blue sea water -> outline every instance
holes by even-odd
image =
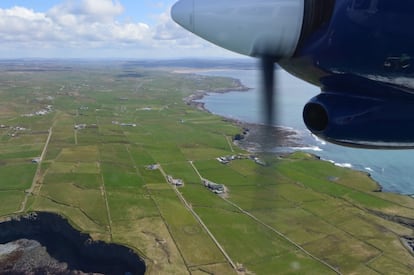
[[[303,107],[308,100],[319,93],[319,88],[294,77],[282,70],[278,70],[278,114],[277,123],[281,126],[292,128],[297,132],[306,148],[294,148],[298,150],[302,150],[313,153],[340,166],[367,172],[382,186],[384,191],[393,192],[410,195],[414,194],[414,150],[370,150],[349,148],[331,144],[320,140],[310,134],[303,123],[302,116]],[[204,75],[233,77],[241,80],[244,85],[253,88],[247,92],[231,92],[223,94],[209,94],[201,100],[209,111],[219,115],[253,123],[262,123],[261,112],[260,73],[256,70],[229,70],[227,71],[213,71],[202,73]]]

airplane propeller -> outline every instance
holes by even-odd
[[[261,0],[257,1],[245,0],[179,0],[172,8],[171,13],[173,20],[186,29],[204,39],[231,51],[261,59],[261,66],[263,86],[263,121],[266,126],[273,126],[275,109],[274,103],[275,92],[275,64],[282,59],[291,57],[295,52],[301,36],[304,17],[305,0]],[[270,127],[267,128],[265,135],[268,141],[270,137]]]
[[[272,57],[265,56],[261,58],[261,66],[262,74],[263,88],[262,86],[263,92],[264,120],[266,125],[271,126],[274,122],[274,116],[275,112],[274,107],[275,79],[275,75],[274,71],[275,67],[275,62],[276,60]]]
[[[264,129],[262,133],[260,133],[261,139],[260,141],[263,153],[270,150],[272,146],[272,128],[275,123],[275,118],[276,108],[274,99],[277,92],[275,89],[275,84],[277,80],[277,74],[275,74],[275,66],[276,58],[269,56],[262,56],[260,62],[261,60],[262,88],[262,121]]]

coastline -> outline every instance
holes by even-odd
[[[273,153],[281,154],[285,154],[289,152],[294,152],[288,148],[302,148],[306,146],[299,141],[296,131],[287,127],[275,126],[270,127],[263,124],[247,122],[240,120],[219,115],[225,121],[227,121],[241,128],[240,139],[233,140],[234,144],[242,149],[252,153],[258,153],[265,152],[267,148],[277,148],[280,150],[272,150]],[[232,92],[247,92],[253,89],[243,85],[240,79],[233,79],[233,87],[208,90],[199,90],[182,99],[189,106],[208,113],[213,114],[210,110],[207,109],[204,102],[199,102],[205,97],[212,93],[221,94]],[[199,71],[187,70],[179,73],[195,73]],[[266,147],[261,146],[260,143],[265,143]]]
[[[206,96],[211,93],[222,93],[222,94],[236,91],[237,92],[246,92],[252,89],[242,84],[241,80],[237,79],[233,79],[233,87],[225,88],[221,88],[210,90],[200,90],[196,91],[183,99],[184,101],[187,105],[192,106],[198,109],[206,112],[211,113],[208,109],[205,108],[205,103],[197,101],[202,99]]]
[[[93,240],[90,235],[77,230],[72,226],[67,218],[60,214],[38,211],[10,217],[0,221],[0,273],[4,272],[12,274],[55,274],[144,274],[147,268],[144,259],[130,248],[113,242],[109,243],[99,240]]]
[[[233,144],[246,151],[253,154],[266,152],[270,148],[276,148],[270,152],[281,156],[292,153],[296,151],[305,151],[319,160],[332,163],[333,165],[365,174],[376,184],[377,188],[372,192],[383,192],[383,186],[376,180],[372,176],[370,172],[357,169],[350,165],[350,166],[325,159],[315,153],[309,153],[308,150],[299,150],[305,148],[312,148],[300,141],[296,131],[287,127],[275,126],[269,127],[263,124],[246,122],[241,120],[218,115],[225,121],[240,127],[242,139],[233,139]],[[215,114],[207,109],[204,102],[199,102],[205,97],[212,93],[221,94],[233,92],[247,92],[253,89],[244,85],[240,79],[233,79],[235,87],[215,89],[213,90],[199,90],[182,99],[187,105],[202,111],[212,114]],[[178,73],[185,73],[195,74],[199,71],[190,70],[180,72]],[[413,199],[413,196],[397,193],[395,194],[405,195]],[[261,146],[260,143],[266,143],[265,147]],[[215,71],[214,69],[210,70],[201,70],[202,71]],[[265,136],[270,134],[270,138]]]
[[[310,148],[298,141],[294,143],[296,132],[292,129],[276,126],[272,126],[269,133],[269,127],[256,123],[251,123],[219,115],[223,120],[233,124],[241,128],[244,138],[240,140],[233,140],[233,144],[246,151],[253,154],[260,153],[266,150],[261,150],[260,142],[266,141],[270,140],[260,135],[264,133],[276,138],[280,147],[288,147],[285,152],[279,151],[271,152],[281,157],[292,154],[299,151],[305,152],[299,149],[295,150],[295,148]],[[360,173],[365,174],[377,187],[369,192],[375,193],[394,194],[414,199],[411,195],[402,194],[388,191],[383,191],[383,186],[376,180],[372,176],[370,172],[356,169],[351,165],[337,163],[331,160],[325,159],[314,153],[306,152],[310,157],[322,162],[326,162],[343,169],[349,169],[356,173]],[[205,91],[197,91],[184,99],[185,103],[199,110],[212,114],[214,114],[206,108],[205,103],[197,101],[202,99],[210,93],[223,93],[237,91],[247,91],[251,89],[245,90],[245,86],[238,80],[240,84],[239,90],[233,88]],[[367,208],[366,211],[374,215],[387,221],[395,223],[399,225],[413,229],[414,227],[414,219],[396,214],[378,211]],[[400,234],[399,240],[406,250],[412,255],[414,255],[414,237],[407,235]],[[335,182],[339,179],[333,178],[329,180]],[[266,145],[268,149],[270,147]]]
[[[89,234],[89,239],[121,244],[131,249],[145,262],[147,274],[230,274],[239,272],[260,274],[279,273],[307,273],[324,274],[329,271],[312,258],[322,259],[342,273],[390,273],[401,270],[401,274],[410,274],[414,265],[414,259],[400,244],[400,236],[414,237],[412,229],[406,229],[390,220],[400,216],[414,219],[414,201],[397,195],[371,192],[377,187],[363,173],[337,167],[306,152],[313,152],[323,156],[330,144],[320,145],[324,152],[308,149],[288,148],[299,152],[289,154],[251,154],[233,145],[233,137],[242,132],[246,138],[254,138],[254,133],[262,130],[251,128],[247,131],[223,116],[260,124],[259,88],[248,92],[212,93],[202,99],[210,113],[198,110],[185,104],[183,98],[198,90],[233,86],[232,80],[219,75],[217,79],[192,75],[177,75],[139,67],[114,68],[108,71],[106,66],[92,67],[89,74],[86,66],[70,75],[70,85],[62,90],[81,87],[81,91],[74,99],[63,94],[55,99],[57,116],[38,117],[36,123],[29,119],[30,125],[38,126],[40,130],[51,125],[57,127],[54,131],[57,135],[41,168],[41,179],[22,213],[12,214],[21,208],[21,200],[36,168],[28,158],[14,159],[39,147],[38,137],[34,135],[32,140],[4,140],[4,165],[1,175],[11,181],[3,181],[3,215],[24,215],[30,211],[48,211],[63,216],[77,231]],[[60,74],[41,73],[39,94],[30,92],[31,82],[24,82],[28,98],[47,95],[62,83]],[[279,119],[280,125],[290,125],[304,144],[314,144],[309,132]],[[228,187],[226,196],[216,195],[203,185],[203,179]],[[101,128],[75,131],[73,123],[95,123]],[[240,79],[245,86],[256,87],[253,81],[242,76],[255,74],[248,71],[232,76]],[[40,242],[27,245],[23,241],[22,248],[34,247],[34,253],[44,251]],[[16,108],[24,110],[28,102],[26,97],[17,97]],[[169,182],[167,175],[184,181],[184,187],[176,187]],[[15,242],[3,247],[5,251],[20,252]],[[53,240],[47,230],[46,237],[53,243],[64,248],[72,246]],[[111,122],[115,120],[129,124],[136,123],[136,127],[122,127]],[[337,160],[343,150],[332,150],[332,159]],[[344,155],[339,164],[356,163]],[[23,233],[33,232],[20,220]],[[43,223],[48,229],[57,227],[49,220]],[[389,216],[380,217],[368,210],[376,210]],[[130,79],[119,78],[119,73],[132,74]],[[300,120],[293,110],[288,118]],[[299,98],[292,87],[290,94],[293,99]],[[119,254],[114,248],[105,255]],[[23,176],[30,180],[19,183]],[[247,108],[249,102],[257,108]],[[9,231],[13,234],[21,230],[14,229]],[[89,97],[82,96],[83,88]],[[38,79],[29,73],[29,79]],[[8,191],[9,186],[18,191]],[[104,265],[107,260],[98,260]]]

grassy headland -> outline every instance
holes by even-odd
[[[146,260],[149,274],[232,274],[237,273],[276,274],[409,274],[414,266],[414,258],[401,238],[414,236],[414,200],[410,197],[378,192],[378,186],[366,174],[337,167],[305,153],[296,153],[279,158],[275,157],[266,159],[268,166],[262,166],[249,157],[249,153],[231,144],[232,138],[242,130],[239,126],[188,105],[183,99],[197,91],[210,91],[241,87],[234,79],[170,73],[165,70],[150,69],[134,63],[108,62],[75,64],[54,62],[21,64],[15,62],[0,64],[0,213],[2,217],[33,211],[51,211],[67,217],[74,226],[98,239],[123,244],[132,248]],[[227,194],[216,195],[203,185],[203,180],[225,185]],[[184,187],[175,187],[168,182],[167,175],[184,180]],[[225,165],[216,159],[223,156],[239,156]],[[44,152],[41,163],[30,163]],[[35,114],[46,108],[46,114]]]

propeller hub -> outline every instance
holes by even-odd
[[[213,43],[229,50],[254,57],[271,56],[281,58],[291,57],[295,52],[301,34],[304,12],[304,0],[261,0],[257,1],[245,0],[180,0],[173,7],[171,13],[173,19],[184,28],[205,39]]]
[[[172,17],[175,22],[184,27],[188,30],[192,32],[194,32],[194,1],[192,0],[183,0],[176,2],[173,6],[171,12]]]

